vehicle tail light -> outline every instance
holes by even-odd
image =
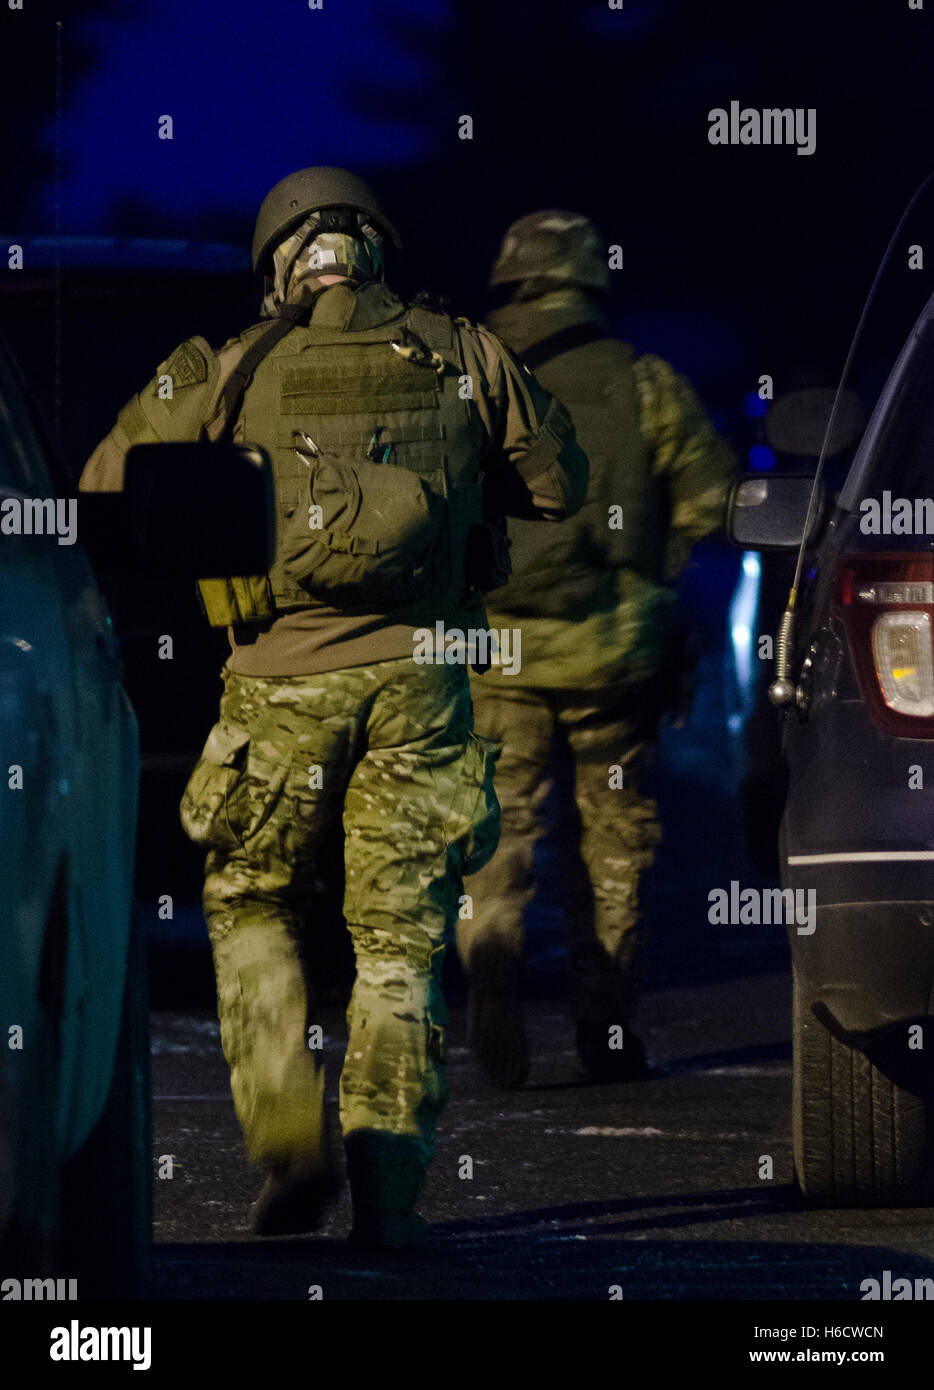
[[[837,604],[846,627],[860,691],[877,726],[901,737],[934,738],[934,553],[901,553],[849,554],[842,563],[837,582]]]

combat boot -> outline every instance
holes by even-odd
[[[489,1082],[500,1089],[518,1089],[527,1080],[530,1068],[529,1052],[523,1014],[521,960],[500,951],[475,948],[471,955],[468,980],[467,1035],[468,1045]]]
[[[610,1049],[609,1042],[610,1024],[601,1022],[597,1023],[582,1020],[577,1023],[576,1036],[577,1050],[592,1079],[597,1082],[631,1081],[643,1078],[649,1073],[645,1048],[640,1038],[629,1028],[628,1024],[623,1024],[623,1046],[619,1049]]]
[[[348,1175],[353,1199],[354,1222],[348,1240],[349,1246],[361,1252],[400,1251],[422,1243],[429,1237],[429,1223],[414,1210],[424,1185],[425,1171],[424,1144],[415,1137],[373,1130],[356,1130],[345,1139]]]
[[[306,1156],[271,1165],[265,1183],[253,1210],[252,1227],[258,1235],[273,1236],[314,1232],[321,1226],[325,1211],[339,1195],[342,1184],[335,1164],[317,1159],[310,1159]]]

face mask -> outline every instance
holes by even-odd
[[[320,275],[344,275],[356,284],[382,280],[384,263],[382,237],[373,227],[359,219],[356,233],[321,228],[321,215],[315,212],[290,236],[280,243],[273,253],[271,290],[263,304],[275,308],[283,303],[297,298],[302,287],[318,288]]]

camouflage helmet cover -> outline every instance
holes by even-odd
[[[514,222],[507,231],[491,273],[490,286],[525,280],[552,279],[556,282],[606,290],[610,282],[608,264],[598,231],[592,222],[582,214],[556,209],[548,209],[529,214]]]
[[[376,196],[364,181],[348,171],[332,166],[314,166],[295,171],[278,182],[267,194],[258,212],[252,247],[253,271],[263,270],[269,253],[280,241],[312,212],[322,208],[343,206],[368,215],[398,250],[402,247],[399,235]]]

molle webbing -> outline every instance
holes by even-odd
[[[457,391],[462,365],[454,350],[451,322],[444,316],[416,309],[387,314],[388,320],[360,330],[330,325],[316,309],[309,324],[296,326],[275,343],[255,369],[242,401],[244,436],[267,450],[273,462],[279,535],[309,500],[309,469],[296,452],[296,431],[311,437],[322,456],[354,460],[380,459],[383,449],[392,465],[415,471],[431,491],[447,499],[450,556],[438,595],[463,591],[463,566],[467,532],[482,516],[479,461],[482,434],[475,414]],[[285,571],[280,553],[269,574],[276,611],[322,606]],[[392,342],[416,349],[414,356],[394,351]]]
[[[437,373],[397,355],[385,342],[371,346],[358,345],[322,346],[304,356],[299,365],[282,365],[280,414],[341,416],[438,408],[440,389]]]

